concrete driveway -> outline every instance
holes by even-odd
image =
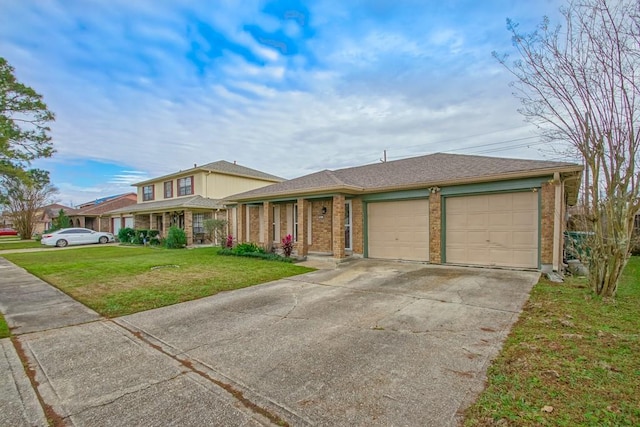
[[[495,356],[538,277],[539,273],[432,266],[416,263],[357,260],[338,267],[129,316],[107,321],[85,310],[81,317],[69,316],[73,303],[58,295],[60,309],[56,312],[46,290],[47,284],[4,261],[0,285],[0,307],[16,333],[23,333],[14,340],[34,373],[38,394],[47,411],[76,426],[138,425],[266,425],[286,422],[290,425],[439,425],[456,425],[459,412],[468,406],[483,388],[487,364]],[[6,385],[16,397],[10,403],[24,414],[30,411],[23,384]],[[39,315],[41,305],[60,320]],[[10,421],[12,425],[36,425],[24,415],[23,422]],[[14,355],[5,364],[16,365]],[[28,297],[29,304],[18,303]]]
[[[487,364],[496,354],[538,277],[539,273],[428,266],[422,264],[362,260],[340,266],[337,270],[321,271],[205,299],[121,318],[116,322],[131,330],[143,332],[149,340],[170,354],[200,365],[207,374],[243,392],[250,400],[295,425],[455,425],[457,412],[469,405],[483,388]]]

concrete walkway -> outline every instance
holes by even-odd
[[[107,320],[0,257],[0,305],[15,336],[12,341],[3,340],[4,359],[0,360],[0,370],[12,373],[1,382],[0,425],[44,425],[41,401],[53,423],[79,426],[160,425],[200,426],[205,425],[253,426],[264,425],[457,425],[461,412],[483,388],[487,366],[498,351],[540,274],[536,273],[428,266],[423,264],[367,260],[357,260],[307,274],[116,319]],[[21,369],[14,343],[38,386],[29,392],[29,380]]]

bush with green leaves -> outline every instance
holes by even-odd
[[[187,243],[187,237],[185,231],[178,227],[173,226],[169,228],[167,236],[164,243],[164,246],[169,249],[177,249],[185,247]]]
[[[132,243],[135,236],[135,230],[132,228],[126,227],[119,229],[117,236],[119,241],[123,243]]]
[[[261,247],[255,243],[248,242],[246,243],[241,243],[237,245],[233,248],[233,252],[237,255],[241,255],[249,253],[260,253],[264,254],[266,253],[265,249]]]
[[[160,243],[159,230],[141,229],[135,229],[134,232],[135,233],[131,243],[136,244],[140,244],[138,245],[147,244],[156,245]]]
[[[294,259],[290,258],[286,258],[274,253],[266,253],[266,251],[258,252],[245,252],[239,253],[234,250],[236,249],[223,248],[218,251],[218,255],[248,257],[262,259],[272,261],[276,261],[292,263]]]

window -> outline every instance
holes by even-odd
[[[143,186],[143,201],[147,201],[154,200],[154,187],[153,185]]]
[[[164,182],[164,197],[165,199],[174,197],[173,196],[173,185],[172,181],[166,181],[168,182]]]
[[[193,194],[193,177],[191,176],[187,177],[178,179],[178,196],[182,196],[189,195]]]
[[[204,227],[204,213],[194,213],[193,216],[193,232],[194,234],[203,233],[205,232]]]

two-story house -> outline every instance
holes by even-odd
[[[123,227],[160,230],[160,236],[165,236],[168,229],[172,226],[177,226],[185,230],[188,244],[192,244],[198,237],[204,234],[204,221],[211,218],[227,220],[227,214],[222,199],[230,195],[259,188],[283,181],[283,178],[223,160],[180,171],[134,184],[137,188],[137,204],[110,211],[111,221],[111,230],[115,235]]]

